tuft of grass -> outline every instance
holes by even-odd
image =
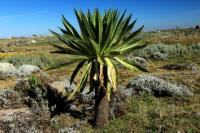
[[[135,97],[128,100],[127,105],[127,113],[123,116],[114,120],[110,121],[108,125],[104,128],[103,129],[93,130],[89,129],[91,133],[99,132],[100,133],[108,133],[110,132],[121,133],[136,132],[134,133],[143,132],[149,133],[166,132],[170,132],[174,133],[179,131],[180,132],[198,132],[200,131],[199,120],[198,112],[200,108],[189,105],[181,98],[178,98],[178,103],[176,102],[177,98],[158,98],[148,95],[144,95],[141,97]],[[87,130],[82,130],[82,132],[86,131]],[[169,99],[169,101],[174,101],[172,102],[168,102]]]
[[[2,60],[4,62],[8,62],[16,66],[19,66],[23,64],[28,64],[37,66],[43,69],[53,67],[68,61],[68,60],[69,59],[64,56],[52,55],[44,53],[45,54],[38,54],[22,55],[18,55],[10,57],[8,57]]]

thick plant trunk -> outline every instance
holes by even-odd
[[[98,128],[104,127],[108,122],[109,114],[109,103],[108,98],[106,94],[105,90],[101,89],[98,97],[96,100],[95,111],[95,126]]]
[[[108,122],[109,114],[109,103],[106,89],[107,83],[107,79],[108,81],[106,74],[107,76],[107,68],[102,66],[101,67],[100,71],[99,80],[101,82],[96,82],[95,89],[95,98],[96,96],[95,103],[95,127],[98,128],[104,127]]]

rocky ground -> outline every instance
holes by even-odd
[[[66,100],[65,94],[73,91],[75,84],[71,86],[69,85],[69,81],[66,77],[64,80],[56,81],[45,73],[41,71],[38,67],[30,65],[23,65],[16,69],[12,64],[6,63],[0,63],[0,70],[2,78],[4,82],[15,82],[12,88],[8,83],[7,87],[3,85],[0,90],[0,132],[17,132],[21,133],[32,132],[76,132],[81,131],[82,126],[92,126],[89,123],[92,119],[94,107],[94,93],[87,95],[87,91],[78,96],[76,101],[68,103]],[[151,73],[153,74],[143,74],[135,77],[130,80],[127,85],[122,86],[120,85],[119,89],[115,95],[111,109],[112,115],[118,116],[123,115],[123,107],[126,98],[142,95],[145,93],[157,97],[194,97],[194,90],[186,85],[170,81],[169,78],[173,74],[168,74],[168,79],[166,74]],[[183,70],[188,73],[196,75],[195,79],[200,79],[199,74],[199,69],[198,65],[178,64],[169,65],[164,65],[158,69],[161,69],[171,71],[180,71],[184,74]]]
[[[79,81],[78,77],[70,87],[69,76],[74,66],[61,68],[53,70],[46,70],[54,61],[62,62],[56,58],[48,58],[44,57],[33,59],[35,57],[30,55],[39,55],[44,52],[48,53],[53,50],[49,45],[46,38],[37,39],[37,36],[29,39],[21,39],[17,38],[11,39],[0,40],[0,129],[0,133],[28,133],[26,132],[35,133],[39,132],[56,133],[94,132],[181,132],[200,132],[200,79],[200,60],[198,55],[194,56],[181,57],[174,59],[169,58],[164,60],[154,60],[128,56],[130,60],[134,61],[139,65],[149,70],[147,73],[133,72],[125,69],[119,65],[120,83],[119,88],[112,100],[113,102],[110,106],[110,115],[116,119],[110,120],[109,125],[102,129],[92,129],[92,123],[94,112],[94,93],[86,94],[87,90],[77,96],[77,101],[69,102],[66,101],[66,94],[71,93]],[[16,58],[15,54],[23,54],[23,59],[20,57]],[[156,58],[160,56],[159,53],[154,53]],[[13,56],[10,59],[4,58],[11,55]],[[174,42],[175,39],[166,41]],[[27,63],[22,62],[27,58]],[[64,57],[60,60],[68,58]],[[6,44],[5,47],[1,44]],[[156,41],[161,39],[159,37]],[[171,37],[166,38],[170,39]]]

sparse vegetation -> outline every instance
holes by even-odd
[[[196,44],[192,44],[188,46],[181,45],[181,44],[170,45],[164,44],[156,44],[148,45],[146,48],[132,52],[127,56],[137,56],[142,57],[148,59],[166,59],[176,57],[188,56],[195,55],[200,55],[200,43]]]
[[[200,132],[200,125],[199,121],[200,117],[200,103],[200,75],[199,71],[200,66],[199,49],[199,30],[189,29],[177,29],[175,30],[158,31],[145,33],[144,36],[151,44],[144,49],[132,52],[126,55],[130,60],[132,56],[135,55],[147,58],[149,73],[153,76],[155,76],[178,85],[182,84],[188,88],[194,95],[191,97],[155,97],[151,95],[145,94],[128,98],[116,108],[115,113],[116,119],[110,121],[107,126],[101,129],[94,129],[90,123],[94,112],[86,110],[87,106],[78,102],[74,105],[77,105],[78,113],[85,113],[83,117],[74,117],[77,112],[72,115],[67,113],[62,113],[53,117],[52,119],[44,119],[45,115],[44,112],[40,112],[36,102],[32,108],[37,114],[29,115],[22,112],[9,115],[5,120],[1,113],[10,110],[20,109],[26,107],[23,101],[18,102],[19,98],[18,90],[14,90],[16,83],[16,78],[0,79],[0,88],[1,92],[0,99],[0,106],[4,108],[0,111],[0,130],[9,131],[15,129],[19,131],[34,131],[30,125],[35,125],[38,127],[43,127],[35,131],[53,132],[64,131],[76,131],[96,133],[115,132],[119,133],[130,132],[179,132],[196,133]],[[0,47],[6,49],[0,53],[1,58],[0,61],[13,62],[17,66],[23,64],[32,64],[44,69],[69,61],[69,56],[46,54],[54,50],[54,47],[49,46],[47,38],[41,38],[46,39],[41,43],[39,42],[34,44],[19,46],[13,45],[8,47],[7,44],[18,39],[24,39],[26,38],[0,39]],[[60,81],[67,78],[74,68],[74,65],[68,67],[64,67],[52,70],[44,71],[49,74],[49,77]],[[120,76],[119,85],[127,85],[128,82],[141,72],[133,72],[120,66],[119,73]],[[51,105],[53,110],[56,104],[60,107],[63,107],[64,101],[58,98],[58,100]],[[81,71],[75,80],[75,84],[79,83]],[[34,77],[28,79],[34,82],[39,77],[32,76]],[[168,35],[173,33],[176,37],[171,36],[163,39]],[[162,54],[164,60],[160,60],[159,54]],[[33,88],[38,87],[37,81],[36,84],[32,84]],[[47,96],[38,94],[42,93],[37,93],[39,98]],[[60,45],[61,42],[53,40],[56,44]],[[36,36],[35,40],[40,40],[40,36]],[[195,69],[191,68],[191,64],[195,64]],[[22,86],[18,86],[19,89],[24,92]],[[159,57],[158,60],[154,60],[154,57]],[[41,91],[36,89],[32,89],[32,91]],[[27,38],[27,40],[32,40],[32,38]],[[11,123],[11,127],[7,126]],[[41,82],[46,82],[45,79]],[[9,123],[4,121],[9,120]]]
[[[2,58],[2,62],[8,62],[18,67],[19,66],[23,64],[28,64],[37,66],[43,69],[51,68],[52,67],[57,66],[66,62],[68,62],[68,58],[67,58],[64,56],[53,56],[49,54],[43,53],[45,54],[39,54],[33,55],[35,54],[27,55],[18,55],[9,57],[9,56],[4,58],[3,60]]]
[[[184,45],[188,45],[195,44],[199,42],[200,42],[200,38],[199,33],[200,35],[200,30],[198,29],[171,29],[167,30],[160,30],[149,32],[144,33],[140,35],[143,36],[145,38],[146,42],[153,44],[158,43],[170,44],[174,44],[178,43]]]

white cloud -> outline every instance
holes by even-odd
[[[11,15],[4,16],[0,16],[0,20],[4,20],[17,18],[26,17],[32,16],[44,13],[46,13],[46,11],[39,11],[35,12],[32,12],[19,14]]]

